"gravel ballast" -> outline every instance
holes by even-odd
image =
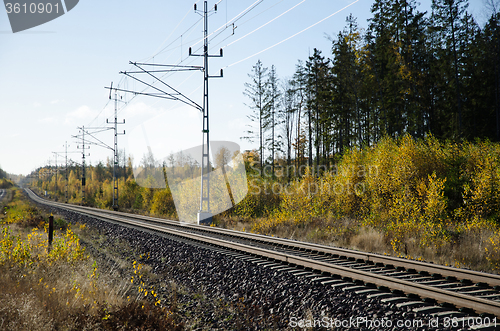
[[[347,330],[467,330],[468,328],[445,326],[443,316],[439,320],[438,327],[429,326],[429,322],[436,323],[436,318],[430,315],[413,312],[412,307],[398,307],[394,304],[383,304],[378,298],[369,299],[364,295],[359,295],[313,281],[308,278],[294,275],[285,271],[277,271],[197,245],[192,245],[155,234],[107,222],[94,218],[51,207],[52,211],[64,217],[70,223],[83,223],[96,230],[106,239],[101,244],[101,248],[112,245],[121,240],[127,242],[136,252],[124,251],[120,253],[126,258],[132,254],[149,254],[149,258],[142,262],[150,267],[151,272],[158,276],[150,285],[155,287],[160,296],[172,300],[174,290],[178,312],[186,319],[186,326],[195,329],[257,329],[261,330],[294,329],[305,329],[310,326],[314,329]],[[96,258],[100,255],[97,247],[88,247],[88,251]],[[90,246],[83,241],[81,245]]]

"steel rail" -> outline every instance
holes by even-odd
[[[26,190],[31,198],[38,202],[60,208],[66,209],[99,218],[163,233],[167,233],[176,236],[233,250],[243,251],[248,254],[253,254],[285,263],[292,264],[318,271],[362,281],[366,284],[372,284],[422,296],[444,303],[450,303],[459,308],[463,307],[472,309],[478,313],[487,313],[500,317],[500,302],[498,302],[417,283],[383,275],[323,262],[308,258],[239,243],[189,232],[174,229],[165,226],[165,220],[131,214],[100,210],[94,208],[77,206],[48,201],[37,197],[33,192]],[[200,229],[200,226],[182,226],[184,227]],[[359,255],[374,255],[369,253],[355,253]],[[288,240],[295,245],[304,244]],[[152,220],[158,224],[145,223]],[[215,229],[203,227],[206,231]],[[315,247],[322,247],[324,246],[311,244]],[[461,269],[449,268],[456,271]],[[440,267],[435,264],[431,267]],[[392,257],[391,261],[398,259]],[[454,273],[453,277],[458,276]],[[238,235],[241,233],[235,231]]]
[[[201,231],[242,238],[287,247],[291,247],[308,251],[326,254],[344,256],[347,258],[361,259],[365,261],[370,261],[374,263],[382,263],[385,265],[392,265],[429,273],[430,274],[438,274],[444,277],[455,277],[458,279],[469,280],[474,283],[484,283],[492,286],[500,286],[500,275],[492,274],[459,268],[455,268],[426,262],[412,260],[390,256],[347,249],[304,242],[281,238],[271,237],[263,235],[246,233],[233,230],[209,227],[201,227],[197,225],[182,223],[175,221],[134,214],[123,213],[114,211],[104,210],[99,210],[99,212],[139,219],[179,227],[188,228],[197,231]],[[89,211],[96,210],[95,208],[77,206]],[[66,207],[69,205],[63,204],[59,205]]]

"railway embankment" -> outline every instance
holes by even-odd
[[[87,229],[92,229],[92,238],[82,242],[94,256],[98,256],[100,265],[114,273],[120,273],[127,261],[132,262],[134,273],[143,272],[142,277],[130,279],[131,283],[138,281],[142,289],[148,289],[144,297],[151,297],[152,291],[166,306],[175,307],[174,311],[187,328],[216,329],[300,329],[307,326],[334,327],[357,329],[370,329],[395,330],[402,329],[424,330],[469,329],[457,324],[444,325],[445,319],[425,312],[416,312],[413,305],[401,305],[399,301],[389,301],[352,291],[339,286],[333,287],[314,280],[307,271],[303,274],[280,271],[266,264],[236,257],[232,254],[206,245],[192,244],[156,234],[114,224],[73,212],[57,210],[57,214],[72,223],[85,224]],[[436,321],[440,322],[435,326],[431,325]]]

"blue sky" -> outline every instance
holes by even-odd
[[[141,85],[125,79],[119,72],[132,69],[128,61],[176,64],[184,58],[183,64],[201,65],[201,58],[187,58],[188,46],[199,47],[202,37],[202,22],[199,15],[193,12],[193,1],[107,1],[81,0],[75,8],[57,19],[24,32],[12,34],[5,9],[0,9],[0,166],[9,173],[27,174],[36,168],[56,161],[52,152],[63,152],[66,140],[70,151],[76,151],[77,141],[71,137],[78,134],[77,126],[103,126],[113,112],[113,103],[108,101],[108,90],[104,89],[111,81],[123,88],[142,89]],[[210,80],[211,139],[239,142],[242,150],[257,147],[239,138],[245,135],[250,110],[244,103],[248,101],[243,95],[244,83],[249,81],[248,74],[259,58],[267,68],[275,64],[279,78],[291,77],[298,59],[305,60],[314,47],[322,50],[324,55],[329,56],[331,44],[324,34],[335,36],[344,28],[346,16],[350,13],[357,17],[360,28],[366,28],[372,0],[264,0],[236,22],[237,29],[227,28],[211,40],[210,53],[218,53],[218,49],[225,46],[223,58],[210,59],[210,74],[215,75],[224,67],[224,78]],[[126,103],[120,103],[119,120],[126,119],[126,124],[119,127],[128,133],[119,137],[119,148],[139,159],[144,151],[136,141],[147,141],[158,157],[201,143],[201,123],[195,110],[175,102],[146,97],[124,96]],[[218,12],[209,18],[209,32],[217,30],[257,1],[253,0],[221,0],[218,6]],[[165,77],[165,81],[201,104],[203,76],[200,72],[177,74]],[[103,148],[92,146],[87,160],[93,164],[112,156],[112,152]],[[483,0],[471,0],[470,9],[480,23],[484,22]],[[280,42],[344,8],[352,5],[304,32],[254,57],[246,58]],[[100,133],[97,137],[111,146],[113,140],[112,131]],[[244,36],[289,10],[290,11],[248,36]],[[422,1],[421,10],[428,10],[430,1]],[[82,155],[70,154],[73,159],[80,161]],[[210,8],[217,1],[209,1]],[[189,32],[184,32],[198,21]],[[200,9],[203,2],[197,1]]]

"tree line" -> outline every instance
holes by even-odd
[[[366,30],[361,29],[352,14],[346,18],[346,27],[336,36],[330,38],[332,43],[331,53],[325,56],[317,49],[304,61],[298,60],[292,77],[279,79],[275,65],[266,68],[260,60],[253,66],[244,90],[248,105],[252,110],[249,129],[242,138],[258,144],[259,166],[270,165],[275,174],[275,164],[319,166],[332,165],[345,150],[355,146],[371,146],[385,136],[397,138],[408,135],[418,139],[430,135],[442,140],[463,141],[477,138],[500,142],[500,12],[492,5],[492,15],[481,28],[469,12],[467,0],[432,0],[431,13],[419,11],[416,0],[375,0],[371,8],[372,15]]]
[[[7,179],[8,177],[7,171],[6,173],[1,167],[0,169],[0,179]]]
[[[0,189],[7,189],[13,186],[12,180],[9,178],[13,177],[5,171],[0,167]]]

